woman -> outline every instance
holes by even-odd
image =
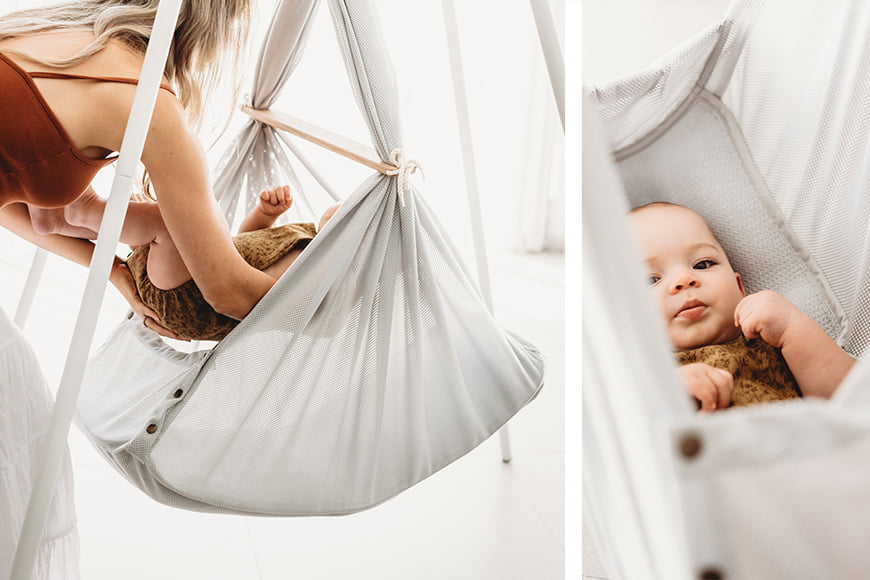
[[[54,235],[39,235],[34,229],[28,207],[55,208],[70,204],[89,188],[90,179],[119,150],[159,0],[80,0],[56,6],[20,11],[0,18],[0,105],[3,109],[3,129],[0,133],[0,225],[50,251],[86,265],[94,248],[89,241]],[[142,157],[166,226],[194,280],[213,309],[236,320],[245,316],[274,283],[274,279],[248,265],[235,250],[225,222],[213,198],[205,155],[190,126],[197,123],[209,94],[217,84],[220,59],[233,48],[243,46],[249,21],[250,0],[186,0],[183,4]],[[139,300],[126,267],[117,260],[110,278],[149,327],[168,335]],[[1,374],[0,393],[15,393],[10,385],[26,380],[31,389],[43,389],[21,373],[12,376]],[[0,439],[9,436],[17,427],[38,434],[45,429],[44,420],[0,428]],[[30,488],[19,482],[5,491],[23,511]],[[23,339],[9,330],[9,320],[0,316],[0,334],[20,343]],[[0,544],[0,569],[7,560],[14,545]],[[21,514],[5,515],[0,526],[15,525]]]

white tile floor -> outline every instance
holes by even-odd
[[[523,256],[502,254],[495,257],[492,268],[496,315],[505,325],[535,343],[548,359],[546,385],[539,397],[510,423],[514,462],[502,464],[496,436],[470,454],[382,506],[351,516],[328,518],[269,519],[194,513],[165,507],[150,500],[110,468],[76,429],[70,434],[82,552],[82,578],[86,580],[191,579],[248,579],[509,580],[554,580],[564,578],[564,290],[562,255]],[[84,282],[84,270],[52,256],[25,333],[38,353],[50,385],[58,384]],[[30,247],[0,230],[0,306],[12,317],[32,254]],[[125,310],[124,301],[110,289],[96,335],[99,343]]]

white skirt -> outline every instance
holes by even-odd
[[[0,312],[0,578],[8,578],[22,526],[36,468],[37,452],[47,430],[53,401],[34,353],[22,335],[1,309]],[[40,580],[79,579],[79,550],[74,505],[73,482],[70,460],[68,453],[55,491],[39,551],[33,577]]]

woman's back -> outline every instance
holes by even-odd
[[[273,279],[246,264],[235,250],[226,225],[213,199],[208,168],[201,146],[187,123],[187,115],[181,101],[167,91],[161,90],[158,95],[142,158],[152,182],[169,230],[185,262],[207,300],[217,311],[237,319],[243,317],[272,285]],[[73,150],[86,159],[102,159],[120,148],[136,88],[126,83],[58,78],[32,78],[33,83],[65,133]],[[110,40],[106,47],[81,62],[60,68],[45,65],[22,56],[22,52],[36,59],[67,59],[94,41],[94,34],[83,31],[37,33],[4,38],[0,43],[0,51],[24,72],[43,71],[100,77],[138,78],[144,56],[117,39]],[[184,72],[178,68],[187,52],[176,46],[173,79],[195,78],[198,69]],[[0,205],[17,200],[22,201],[21,192],[0,191]],[[29,135],[30,142],[38,142],[41,135]]]
[[[131,105],[135,87],[121,83],[55,78],[32,78],[34,84],[78,151],[90,159],[100,159],[119,149],[127,114]],[[24,71],[30,73],[35,71],[99,77],[138,78],[144,55],[137,54],[118,41],[110,41],[107,47],[82,63],[68,67],[54,68],[28,60],[16,54],[6,54],[7,58]],[[62,58],[72,56],[94,39],[93,35],[85,32],[65,32],[30,36],[0,41],[0,54],[12,49],[30,54],[38,58]],[[120,132],[118,129],[119,114],[124,116]]]

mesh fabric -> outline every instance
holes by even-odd
[[[868,238],[870,158],[870,5],[862,1],[789,3],[782,0],[736,1],[718,29],[721,38],[708,52],[681,56],[678,62],[708,62],[693,80],[678,83],[664,95],[635,83],[636,95],[604,86],[596,92],[602,114],[622,179],[583,194],[619,200],[623,184],[631,206],[660,199],[694,207],[708,220],[751,289],[776,288],[814,318],[852,354],[861,357],[870,345]],[[703,417],[689,412],[668,415],[650,403],[640,424],[654,427],[625,436],[611,453],[593,452],[596,465],[583,468],[601,515],[597,530],[619,572],[637,556],[623,545],[622,528],[641,532],[643,544],[664,543],[656,553],[682,554],[675,567],[690,567],[679,576],[745,578],[858,578],[868,567],[865,539],[870,513],[866,501],[870,394],[866,360],[861,358],[830,401],[808,400],[760,406]],[[626,400],[671,396],[681,388],[650,360],[662,344],[652,344],[630,362],[618,381],[613,368],[584,385],[584,415],[603,446],[628,416],[619,405],[598,404],[614,389]],[[650,337],[657,328],[644,322],[645,305],[624,304],[611,315],[602,287],[608,282],[589,280],[596,303],[583,305],[609,332],[584,332],[585,341],[608,340],[599,350],[616,350],[621,342],[619,316],[638,319],[637,332]],[[657,446],[657,463],[676,468],[652,482],[619,476],[644,464],[629,452],[666,431],[669,440]],[[584,250],[595,256],[594,265],[620,253],[600,231],[588,240],[584,229]],[[584,225],[602,219],[605,203],[593,199],[584,205]],[[655,533],[676,518],[685,526],[665,539]],[[674,64],[660,63],[644,76],[673,75]],[[653,496],[645,488],[657,483],[674,491]],[[637,74],[611,86],[629,86]],[[663,502],[671,508],[666,514],[654,512]],[[657,571],[650,577],[671,578]]]
[[[412,186],[400,199],[397,178],[375,174],[357,189],[250,314],[211,351],[186,354],[174,351],[137,324],[128,320],[93,358],[84,383],[79,421],[98,447],[126,477],[152,497],[170,505],[196,510],[271,515],[343,515],[379,504],[470,451],[499,428],[538,393],[543,381],[543,360],[535,347],[499,327],[431,211]],[[351,81],[377,150],[384,160],[402,144],[394,81],[369,1],[331,0],[330,6]],[[228,167],[224,175],[244,174]]]

